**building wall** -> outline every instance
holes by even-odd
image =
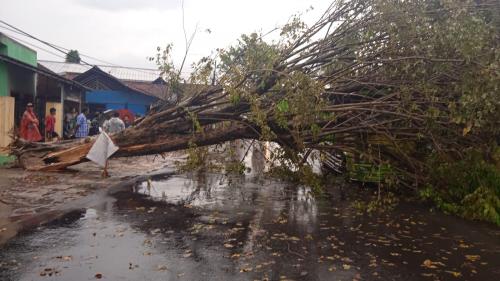
[[[131,92],[112,91],[106,90],[94,90],[86,93],[86,103],[93,104],[104,104],[106,107],[106,109],[129,109],[134,113],[144,115],[147,111],[150,105],[157,101],[157,98],[152,97]]]
[[[37,55],[36,51],[32,50],[1,34],[0,35],[0,54],[5,55],[9,57],[25,63],[37,67]]]
[[[4,62],[0,61],[0,96],[9,96],[13,90],[14,91],[26,94],[34,94],[35,88],[35,74],[29,72],[8,64]],[[0,54],[33,66],[37,67],[37,53],[29,48],[22,45],[0,33]]]
[[[11,141],[9,133],[14,127],[14,108],[15,100],[13,97],[5,96],[0,96],[0,121],[1,119],[0,126],[0,147],[6,147]]]
[[[30,71],[13,65],[7,65],[8,76],[8,80],[9,88],[10,92],[23,93],[21,94],[34,96],[35,92],[35,81],[36,73]]]
[[[5,62],[1,61],[0,62],[0,97],[5,96],[9,96],[10,94],[8,81],[8,77],[7,66]]]

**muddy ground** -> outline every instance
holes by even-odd
[[[14,235],[19,229],[19,223],[25,222],[30,225],[30,220],[39,218],[42,223],[45,217],[50,220],[50,213],[58,210],[78,199],[82,198],[120,182],[161,169],[175,166],[174,162],[183,159],[181,155],[172,154],[165,158],[152,156],[134,157],[111,160],[109,166],[110,178],[101,178],[102,169],[90,162],[84,163],[73,167],[66,172],[56,173],[33,172],[13,167],[0,167],[0,245]]]

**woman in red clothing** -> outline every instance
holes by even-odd
[[[23,115],[21,121],[20,134],[21,138],[22,138],[29,141],[36,142],[42,140],[42,137],[40,133],[38,128],[39,124],[39,121],[35,114],[33,110],[33,104],[28,102],[26,110]]]

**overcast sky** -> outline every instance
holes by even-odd
[[[155,68],[154,63],[148,62],[146,58],[155,54],[157,46],[164,46],[171,41],[174,45],[174,61],[179,65],[184,51],[184,36],[182,26],[182,0],[5,0],[1,0],[0,19],[44,40],[66,48],[77,49],[82,53],[117,65],[137,67]],[[322,14],[329,4],[328,0],[185,0],[184,5],[186,29],[190,35],[198,23],[199,29],[187,59],[189,64],[203,56],[211,54],[215,49],[233,44],[241,34],[257,31],[268,31],[287,22],[291,15],[300,12],[304,12],[311,6],[315,8],[304,16],[307,22],[312,22]],[[62,61],[63,59],[41,50],[37,49],[39,59]],[[0,27],[0,32],[23,39],[46,49],[51,49]],[[89,62],[98,64],[102,63],[83,57]],[[210,28],[211,34],[204,31]]]

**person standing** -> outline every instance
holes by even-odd
[[[75,133],[75,137],[78,138],[86,138],[88,135],[89,130],[88,129],[88,125],[86,115],[88,115],[89,110],[86,108],[84,108],[81,113],[77,116],[76,120]]]
[[[118,112],[114,112],[113,115],[113,117],[106,121],[103,126],[106,133],[107,132],[109,134],[114,134],[124,130],[125,129],[125,125],[124,122],[118,117],[120,116]]]
[[[20,137],[28,141],[35,142],[42,140],[42,136],[41,135],[38,127],[39,125],[39,121],[35,114],[33,110],[33,103],[28,103],[25,111],[22,116],[20,130]]]
[[[89,135],[92,136],[99,134],[99,129],[100,125],[99,123],[101,118],[101,114],[100,112],[96,112],[93,119],[92,118],[91,123],[89,131]]]
[[[56,112],[56,108],[50,108],[50,114],[46,116],[45,121],[45,137],[46,141],[51,141],[54,139],[59,140],[59,136],[55,130],[56,117],[55,119]]]
[[[125,123],[125,128],[129,128],[131,125],[130,119],[128,115],[124,115],[123,120],[124,125]]]
[[[75,108],[72,108],[70,112],[68,112],[65,114],[64,123],[64,132],[63,134],[65,138],[72,138],[74,137],[76,122],[77,112]]]

